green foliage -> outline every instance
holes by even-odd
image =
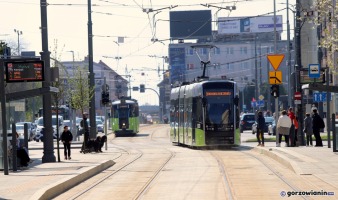
[[[62,100],[64,99],[66,91],[66,88],[67,86],[64,81],[60,81],[60,78],[58,81],[54,82],[51,83],[52,87],[55,87],[59,89],[59,92],[57,93],[52,93],[52,105],[55,107],[60,107],[58,106],[62,105]],[[57,40],[54,40],[54,48],[51,56],[53,61],[51,63],[51,67],[58,67],[60,62],[57,60],[61,60],[61,56],[63,49],[59,52],[62,52],[58,54],[58,45]],[[60,66],[63,67],[63,65]]]
[[[73,70],[73,74],[74,76],[68,79],[70,87],[69,94],[70,92],[70,98],[69,102],[71,102],[72,107],[78,110],[81,110],[81,114],[82,112],[83,114],[84,110],[89,109],[89,104],[90,100],[93,96],[95,93],[94,87],[90,87],[89,80],[87,74],[87,72],[80,69],[82,68],[78,67],[75,67],[77,68]]]

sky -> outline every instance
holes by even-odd
[[[251,16],[273,14],[274,0],[172,0],[168,1],[158,0],[91,0],[92,6],[93,50],[94,62],[103,61],[120,74],[131,74],[131,87],[144,84],[148,87],[158,91],[157,85],[161,80],[157,68],[168,70],[168,64],[164,62],[163,56],[168,56],[168,47],[170,40],[169,11],[199,10],[212,10],[213,22],[219,17]],[[88,0],[49,0],[47,10],[49,51],[57,48],[58,57],[62,61],[69,61],[73,59],[70,51],[74,51],[74,60],[82,60],[88,53]],[[0,26],[0,41],[6,42],[17,49],[19,37],[20,51],[35,51],[37,55],[42,49],[40,28],[41,24],[40,1],[36,0],[0,0],[1,15]],[[131,92],[132,97],[138,99],[140,105],[148,104],[153,105],[158,105],[158,96],[152,90],[147,89],[145,93]],[[283,39],[286,39],[286,0],[276,0],[276,15],[283,15]],[[223,7],[236,5],[236,10],[231,11],[224,9],[219,10],[212,6]],[[293,27],[292,12],[290,12],[290,27]],[[289,0],[290,8],[294,5],[296,0]],[[213,31],[217,29],[216,25],[212,24]],[[124,38],[122,43],[118,38]],[[151,8],[154,12],[148,12]],[[13,30],[19,30],[19,34]],[[114,59],[118,56],[122,59]]]

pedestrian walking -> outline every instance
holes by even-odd
[[[316,143],[315,147],[323,147],[322,139],[321,138],[320,133],[320,129],[326,128],[323,120],[319,115],[317,109],[313,109],[312,123],[314,124],[312,126],[314,137],[315,135]]]
[[[64,126],[64,129],[61,135],[61,141],[63,142],[64,148],[64,152],[65,160],[69,159],[70,161],[71,157],[71,143],[73,139],[73,137],[72,133],[68,130],[68,126]]]
[[[277,130],[279,134],[278,142],[277,147],[280,147],[282,138],[283,134],[284,136],[285,142],[285,146],[288,147],[289,145],[289,138],[290,130],[292,123],[290,117],[287,116],[287,114],[286,110],[283,110],[281,115],[278,120],[277,126]]]
[[[256,135],[258,142],[258,146],[260,146],[264,147],[264,135],[265,121],[265,117],[264,119],[262,111],[259,111],[258,113],[257,122],[256,120],[257,126],[257,131]]]
[[[313,128],[312,119],[310,116],[310,113],[306,113],[306,117],[304,119],[304,131],[306,134],[306,139],[307,145],[305,146],[313,146],[312,135],[313,135],[313,131],[312,126]]]

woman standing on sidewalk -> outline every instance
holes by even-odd
[[[277,125],[277,130],[279,134],[278,142],[277,147],[280,147],[281,142],[282,138],[283,134],[284,136],[285,142],[285,146],[288,147],[289,145],[289,137],[290,129],[292,125],[291,119],[287,116],[287,114],[286,110],[283,110],[282,113],[283,114],[279,117]]]

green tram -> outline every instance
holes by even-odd
[[[171,123],[170,139],[173,144],[184,145],[195,147],[220,146],[236,146],[240,145],[239,116],[238,104],[239,100],[237,88],[237,84],[235,82],[228,80],[202,80],[202,81],[184,85],[171,89],[170,121]]]
[[[112,102],[111,113],[111,123],[112,129],[114,132],[116,136],[130,135],[134,135],[139,132],[139,108],[137,100],[129,98],[122,98],[124,99],[117,100]]]

